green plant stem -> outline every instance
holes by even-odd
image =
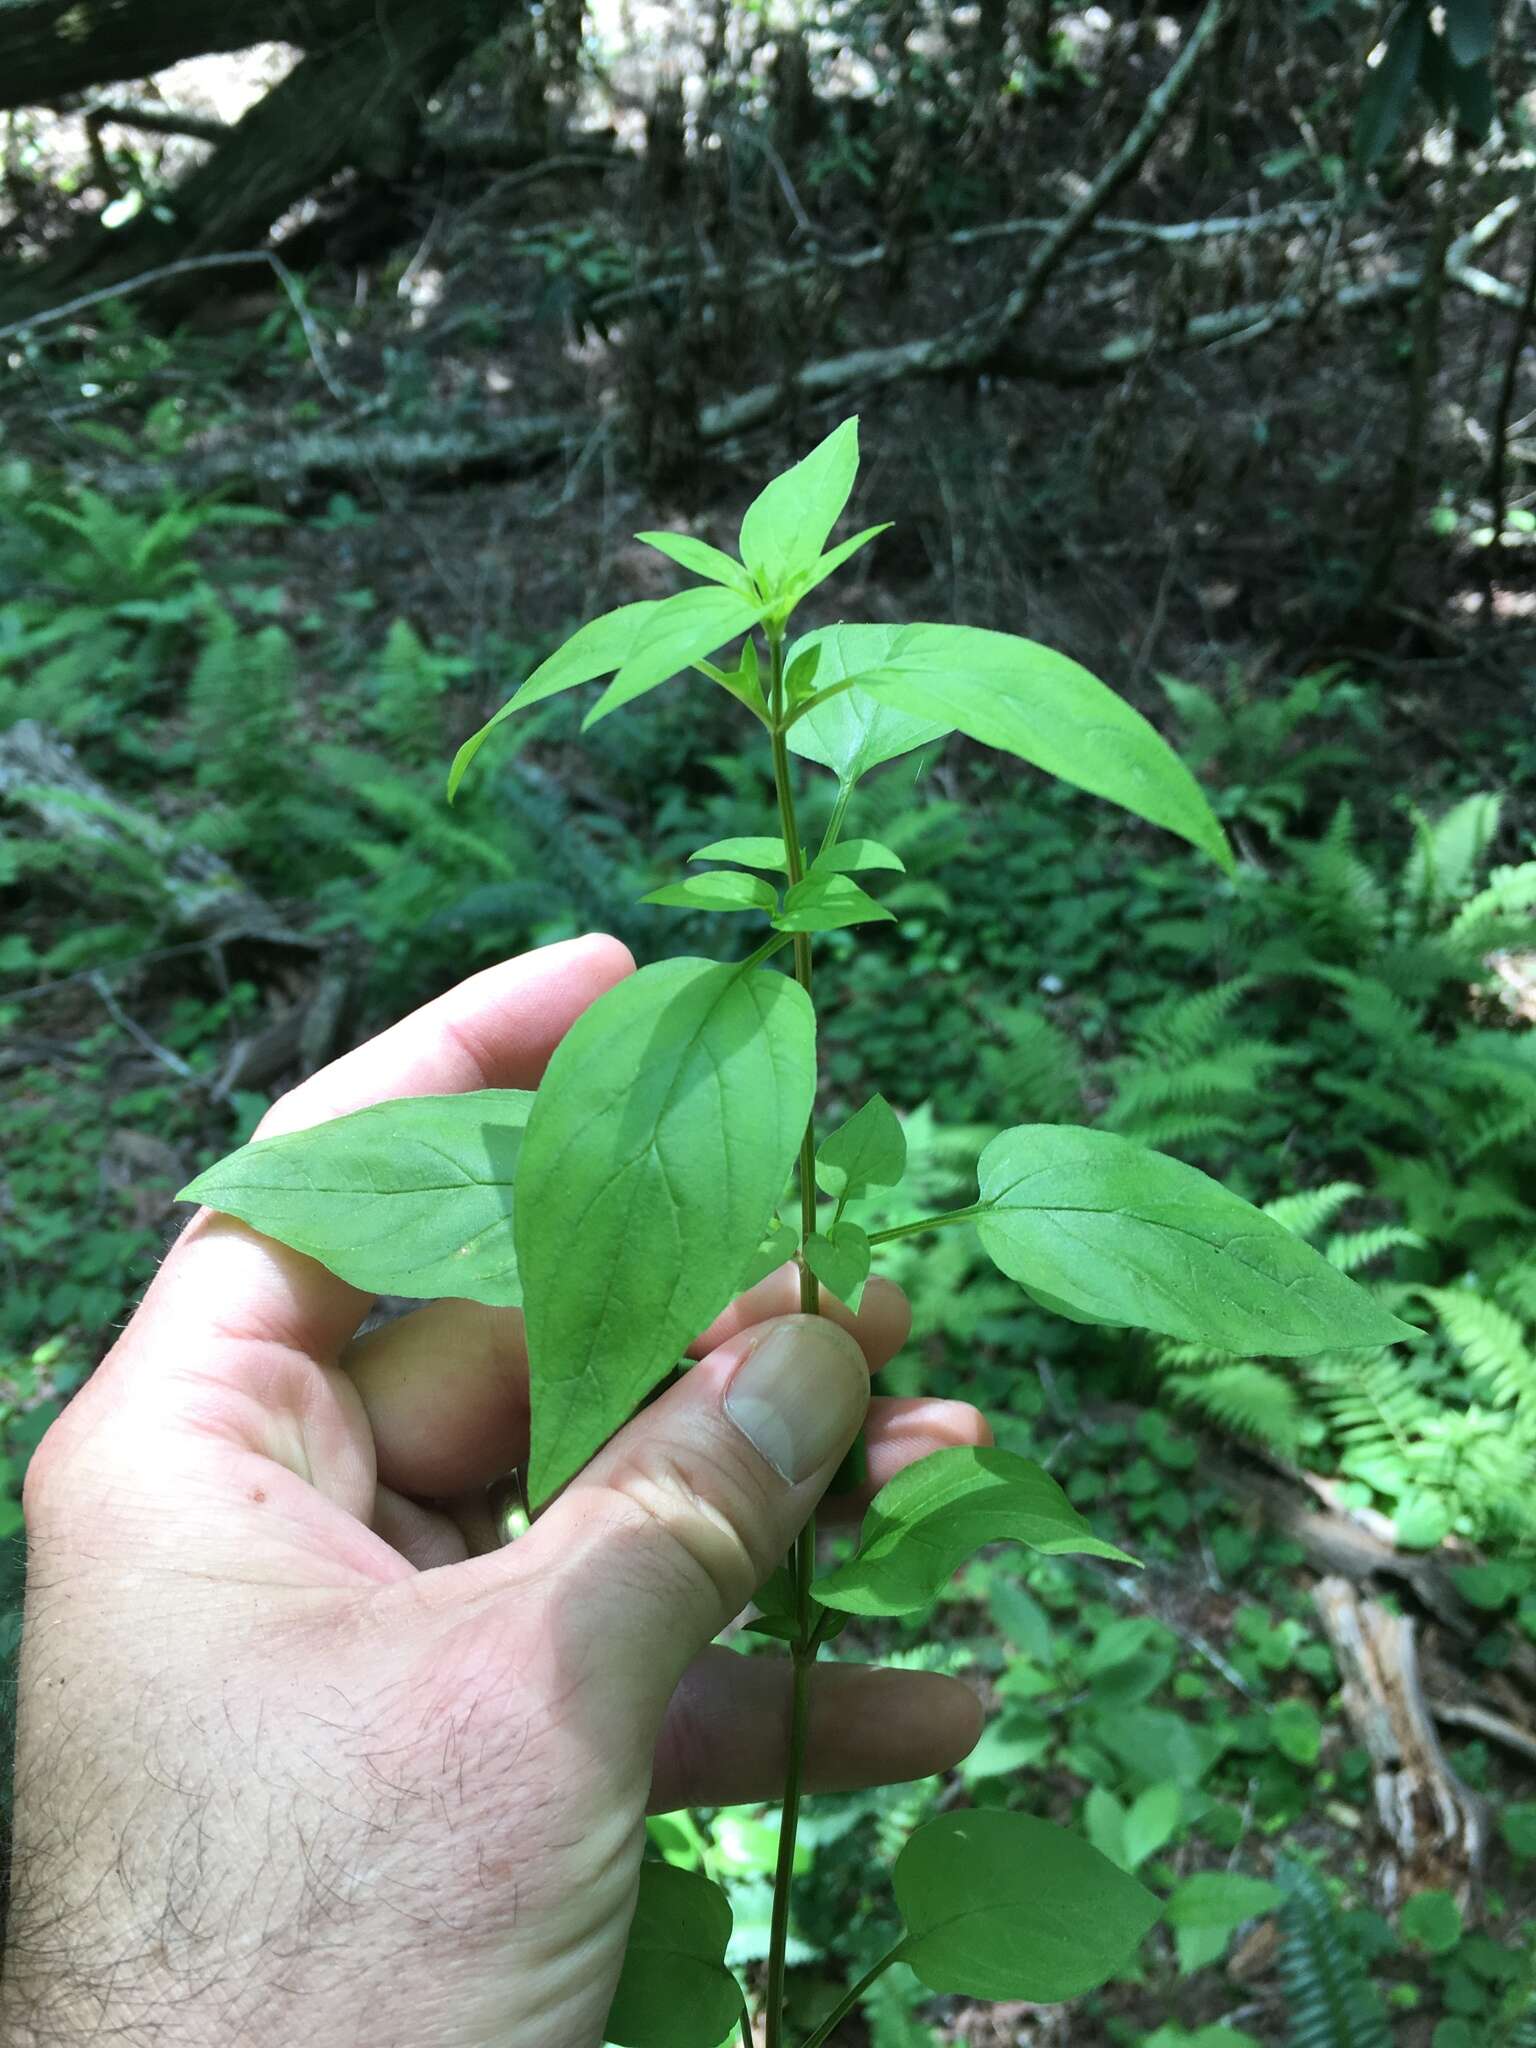
[[[743,2048],[755,2048],[750,2017],[747,2008],[744,2002],[740,2018],[740,2025]]]
[[[899,1959],[905,1945],[905,1938],[884,1956],[855,1984],[805,2043],[803,2048],[821,2048],[844,2018],[848,2016],[877,1979]]]
[[[815,1566],[815,1522],[812,1516],[800,1534],[790,1563],[796,1603],[796,1636],[791,1648],[793,1671],[788,1751],[776,1864],[767,1975],[766,2048],[783,2048],[784,1992],[791,1890],[806,1736],[810,1676],[819,1650],[811,1590]],[[788,753],[783,734],[783,636],[769,627],[770,703],[774,775],[785,848],[787,878],[791,888],[803,878],[804,868],[793,799]],[[802,1139],[799,1163],[802,1245],[816,1227],[814,1111]],[[812,991],[810,934],[794,934],[794,973],[808,997]],[[802,1258],[800,1266],[801,1312],[819,1314],[819,1284]]]
[[[994,1204],[981,1202],[963,1209],[944,1213],[937,1216],[896,1225],[870,1235],[869,1241],[872,1246],[943,1227],[974,1221],[990,1213]]]

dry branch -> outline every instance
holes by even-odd
[[[1346,1578],[1321,1579],[1313,1596],[1340,1668],[1342,1705],[1356,1735],[1371,1756],[1376,1812],[1391,1849],[1376,1873],[1384,1902],[1391,1905],[1421,1888],[1445,1888],[1466,1899],[1481,1867],[1489,1835],[1486,1803],[1454,1774],[1442,1753],[1420,1685],[1414,1622],[1364,1598]]]

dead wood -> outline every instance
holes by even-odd
[[[1388,1907],[1421,1889],[1448,1889],[1466,1904],[1475,1888],[1489,1840],[1487,1804],[1455,1775],[1443,1755],[1420,1684],[1414,1621],[1362,1596],[1348,1579],[1335,1576],[1321,1580],[1312,1593],[1341,1672],[1341,1702],[1354,1732],[1371,1757],[1376,1814],[1388,1846],[1375,1871],[1382,1900]]]

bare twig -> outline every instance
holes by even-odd
[[[1484,1735],[1531,1761],[1536,1762],[1536,1737],[1513,1722],[1473,1703],[1429,1701],[1430,1711],[1436,1720],[1447,1725],[1465,1728]]]
[[[191,1081],[199,1079],[192,1068],[177,1054],[157,1041],[123,1009],[104,976],[97,972],[88,976],[89,984],[100,999],[114,1022],[144,1050],[181,1079]]]
[[[217,119],[169,107],[160,108],[114,103],[102,103],[91,106],[86,117],[97,124],[109,124],[167,136],[184,136],[215,143],[225,140],[231,132],[231,125]]]

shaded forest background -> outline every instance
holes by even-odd
[[[839,1652],[925,1660],[970,1677],[993,1712],[982,1750],[950,1782],[832,1802],[811,1826],[795,1992],[805,2027],[885,1940],[874,1847],[940,1801],[1008,1802],[1075,1822],[1169,1901],[1137,1972],[1081,2010],[974,2008],[893,1973],[839,2037],[850,2048],[1126,2043],[1126,2048],[1465,2048],[1536,2041],[1530,1878],[1536,1863],[1536,349],[1536,7],[1528,0],[1256,0],[655,6],[455,0],[0,0],[0,1534],[14,1540],[5,1628],[14,1640],[20,1485],[30,1447],[121,1324],[175,1221],[175,1189],[247,1133],[280,1089],[480,963],[587,927],[617,929],[643,958],[720,946],[715,927],[637,903],[706,840],[772,826],[771,794],[725,696],[693,678],[581,738],[569,698],[529,715],[452,812],[442,798],[451,751],[583,617],[676,585],[634,531],[679,526],[726,547],[760,483],[852,411],[862,419],[858,520],[896,523],[830,587],[822,617],[951,619],[1033,636],[1074,655],[1148,711],[1202,775],[1243,857],[1229,885],[1144,829],[955,742],[873,780],[859,824],[903,855],[890,927],[825,942],[827,1109],[882,1089],[906,1116],[919,1195],[961,1200],[979,1137],[1022,1117],[1103,1123],[1210,1168],[1308,1235],[1424,1332],[1406,1352],[1295,1365],[1201,1355],[1052,1322],[988,1280],[962,1234],[892,1261],[917,1310],[909,1384],[967,1391],[1149,1567],[1140,1577],[1003,1556],[969,1571],[921,1631],[851,1629]],[[738,1961],[762,1955],[773,1817],[758,1809],[657,1823],[658,1849],[733,1880]]]

